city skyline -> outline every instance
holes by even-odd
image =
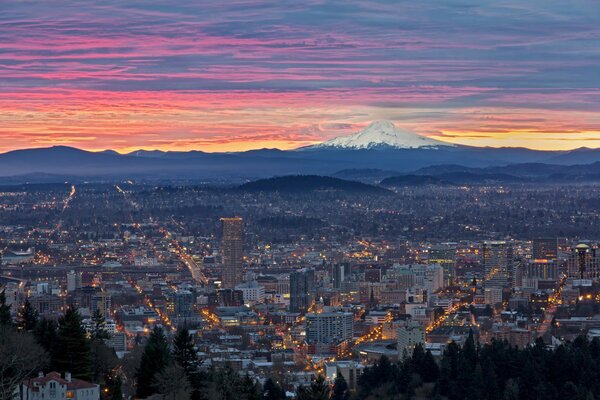
[[[449,142],[478,146],[508,146],[541,149],[564,149],[598,146],[599,128],[600,80],[593,70],[600,57],[596,42],[600,34],[596,23],[600,8],[586,0],[557,4],[537,1],[477,2],[462,1],[421,4],[386,2],[306,2],[292,6],[251,0],[238,3],[189,5],[168,3],[51,1],[38,4],[19,2],[3,2],[0,20],[0,73],[3,95],[0,101],[0,151],[63,144],[89,150],[111,149],[124,152],[140,149],[234,151],[266,147],[289,149],[355,133],[374,120],[391,120],[403,129]]]

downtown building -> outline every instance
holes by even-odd
[[[509,282],[513,273],[513,250],[511,245],[505,241],[485,241],[482,246],[482,260],[484,276],[484,283],[486,287],[504,288],[509,286]]]
[[[222,240],[221,244],[222,262],[222,282],[221,287],[227,289],[231,289],[243,282],[243,232],[244,226],[242,218],[221,218],[222,228]]]
[[[351,340],[353,337],[353,325],[354,315],[348,312],[334,311],[329,312],[315,313],[310,313],[306,315],[306,341],[310,344],[337,344],[342,342]]]
[[[291,272],[289,281],[290,289],[290,311],[293,312],[304,313],[308,311],[314,299],[315,276],[315,271],[312,269],[302,269],[302,270]]]

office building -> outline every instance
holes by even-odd
[[[420,344],[424,346],[425,342],[425,331],[422,325],[413,321],[408,321],[405,325],[398,328],[397,337],[397,346],[399,357],[411,356],[416,345]]]
[[[596,247],[585,243],[580,243],[571,249],[568,265],[568,276],[575,279],[594,280],[598,280],[599,276],[599,271],[597,249]]]
[[[484,272],[484,282],[487,287],[504,287],[508,286],[508,282],[512,272],[512,266],[513,255],[512,246],[508,243],[504,241],[484,241],[482,249],[482,261]]]
[[[539,259],[556,260],[558,253],[558,242],[557,238],[537,238],[532,240],[532,259]]]
[[[303,313],[308,311],[308,309],[312,303],[314,296],[313,292],[315,284],[315,272],[311,269],[304,269],[290,273],[290,311]]]
[[[222,259],[222,287],[226,289],[233,288],[237,285],[243,282],[243,220],[240,218],[222,218],[222,243],[221,247]]]
[[[353,336],[353,323],[354,315],[351,313],[333,311],[335,312],[311,313],[306,315],[306,341],[311,344],[313,343],[334,344],[342,342],[347,340],[351,340]]]

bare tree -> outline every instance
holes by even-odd
[[[190,384],[184,369],[175,363],[167,366],[164,370],[156,376],[156,387],[164,400],[184,400],[189,399],[192,391]]]
[[[48,356],[42,347],[38,345],[32,335],[28,333],[19,333],[9,327],[4,326],[0,328],[0,399],[12,399],[15,390],[23,380],[41,369],[48,361]]]

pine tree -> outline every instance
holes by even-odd
[[[6,300],[5,289],[0,292],[0,326],[9,326],[13,324],[11,313],[11,305],[8,305]]]
[[[99,309],[96,309],[92,317],[92,320],[94,324],[93,326],[92,339],[109,339],[110,335],[106,328],[106,320]]]
[[[174,359],[186,372],[189,375],[197,371],[198,363],[196,352],[194,348],[194,342],[192,337],[187,329],[180,329],[178,332],[173,341],[173,355]]]
[[[33,331],[36,340],[47,352],[51,353],[57,336],[57,325],[55,321],[43,318],[38,322]]]
[[[300,388],[297,394],[297,400],[328,400],[330,396],[330,388],[325,379],[322,375],[319,375],[311,384],[309,388],[303,387]]]
[[[156,393],[155,382],[156,375],[162,372],[169,363],[169,352],[167,340],[161,328],[155,326],[150,335],[148,342],[145,346],[141,361],[140,366],[137,372],[137,397],[145,398]]]
[[[20,330],[27,331],[32,331],[36,326],[38,322],[38,312],[32,306],[28,298],[27,298],[23,306],[19,311],[17,317],[17,325]]]
[[[240,400],[262,400],[262,391],[260,385],[252,379],[247,375],[240,381]]]
[[[344,377],[338,369],[335,380],[334,379],[334,384],[332,392],[331,400],[348,400],[350,396],[349,388],[346,381]]]
[[[90,341],[87,337],[84,329],[81,324],[81,318],[78,312],[75,308],[68,308],[64,316],[59,320],[58,329],[58,333],[52,351],[52,364],[54,369],[62,373],[67,372],[71,372],[73,377],[90,381],[92,373]]]
[[[115,378],[112,389],[112,393],[111,400],[122,400],[123,396],[122,389],[122,378],[119,376]]]
[[[285,391],[281,388],[282,387],[270,378],[268,378],[265,383],[263,389],[263,400],[285,400],[286,396]]]

